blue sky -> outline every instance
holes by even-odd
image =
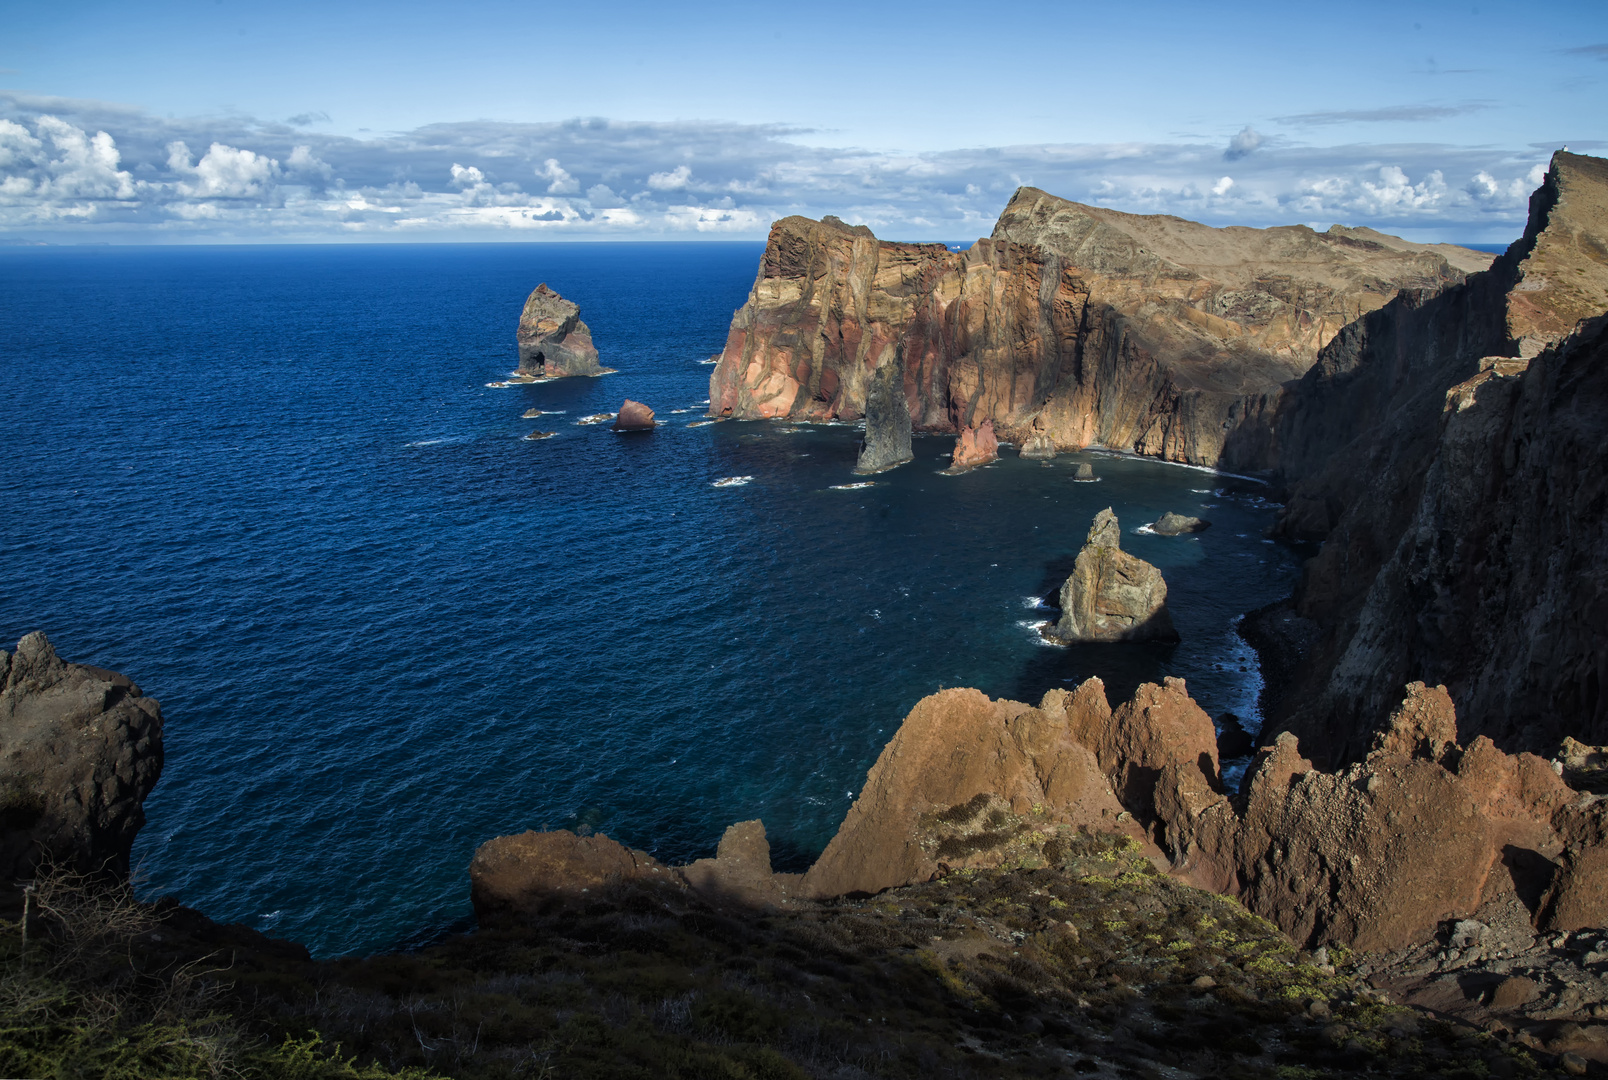
[[[82,242],[763,237],[770,221],[790,213],[834,213],[897,239],[968,239],[985,233],[1018,184],[1128,211],[1172,213],[1217,224],[1359,223],[1423,239],[1506,242],[1520,230],[1526,198],[1553,148],[1608,153],[1608,3],[1111,4],[1107,3],[738,5],[341,2],[0,3],[0,238]]]

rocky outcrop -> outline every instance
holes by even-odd
[[[867,418],[867,445],[874,445],[881,413],[896,425],[906,416],[917,430],[955,433],[990,422],[1002,440],[1072,449],[1095,444],[1186,462],[1263,469],[1272,465],[1271,421],[1284,383],[1301,375],[1337,328],[1388,301],[1400,287],[1437,291],[1490,261],[1464,249],[1412,244],[1365,230],[1215,229],[1174,218],[1136,216],[1080,205],[1025,187],[1015,194],[990,237],[959,253],[939,245],[880,242],[865,227],[794,217],[775,222],[749,300],[736,314],[710,386],[711,416],[808,420]],[[895,379],[902,410],[871,405],[877,377]]]
[[[1608,311],[1608,161],[1560,152],[1532,202],[1527,233],[1487,272],[1437,296],[1406,295],[1343,330],[1281,408],[1278,439],[1291,490],[1279,525],[1286,535],[1326,539],[1304,574],[1289,611],[1313,631],[1304,662],[1268,708],[1275,726],[1294,731],[1316,762],[1354,761],[1366,752],[1400,685],[1413,680],[1446,684],[1459,705],[1464,742],[1485,733],[1506,749],[1550,750],[1565,735],[1608,742],[1608,630],[1597,615],[1608,596],[1603,447],[1608,434],[1608,326],[1587,321]]]
[[[1025,459],[1037,459],[1044,460],[1053,459],[1059,452],[1053,438],[1046,433],[1035,431],[1028,435],[1020,445],[1019,456]]]
[[[1150,527],[1151,531],[1159,535],[1172,536],[1201,532],[1210,527],[1211,522],[1195,517],[1183,515],[1168,511],[1159,517]]]
[[[1442,922],[1470,917],[1500,896],[1525,905],[1537,931],[1567,930],[1608,923],[1608,805],[1570,790],[1549,762],[1531,754],[1507,755],[1482,736],[1460,747],[1455,712],[1445,688],[1413,683],[1365,760],[1336,773],[1316,769],[1289,732],[1259,752],[1238,799],[1221,791],[1214,726],[1176,678],[1141,686],[1132,700],[1111,711],[1098,680],[1046,695],[1037,708],[960,689],[942,691],[918,703],[867,775],[866,785],[821,858],[803,878],[802,893],[818,897],[874,892],[963,867],[1036,866],[1052,859],[1065,830],[1126,831],[1182,879],[1236,897],[1302,943],[1340,942],[1365,950],[1399,949],[1431,939]]]
[[[518,371],[527,375],[551,377],[603,375],[589,327],[579,317],[579,307],[541,283],[528,297],[521,314],[517,334],[519,358]]]
[[[863,476],[883,472],[913,459],[911,418],[903,389],[902,359],[896,351],[891,360],[887,357],[871,373],[864,406],[865,433],[860,446],[855,472]]]
[[[28,881],[44,863],[81,874],[127,875],[132,844],[144,821],[143,802],[156,783],[163,766],[162,719],[159,705],[122,674],[61,661],[42,632],[25,636],[11,654],[0,651],[0,883]]]
[[[612,424],[612,430],[619,432],[628,431],[653,431],[656,424],[654,412],[649,406],[631,399],[625,399]]]
[[[998,444],[991,421],[985,421],[979,428],[965,428],[957,438],[950,468],[950,472],[962,472],[998,460]]]
[[[1061,617],[1046,636],[1065,643],[1158,640],[1177,640],[1177,635],[1166,607],[1166,584],[1156,567],[1120,550],[1120,525],[1110,507],[1097,514],[1071,573],[1060,592]]]
[[[479,846],[469,866],[471,897],[476,917],[483,923],[535,914],[632,881],[658,882],[675,888],[684,885],[678,875],[646,853],[628,848],[602,834],[581,836],[567,830],[498,836]]]
[[[725,830],[713,859],[699,859],[679,870],[690,887],[706,897],[727,901],[738,906],[759,909],[784,906],[797,886],[800,875],[773,873],[770,856],[770,848],[763,823],[757,819],[734,824]]]

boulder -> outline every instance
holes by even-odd
[[[998,459],[998,444],[991,421],[985,421],[980,427],[963,429],[957,438],[950,468],[951,473],[966,471]]]
[[[642,851],[631,850],[602,834],[580,836],[567,830],[498,836],[478,847],[469,866],[472,905],[478,920],[485,922],[539,912],[631,882],[651,882],[681,887],[682,881],[673,871]]]
[[[1050,434],[1040,431],[1036,431],[1029,434],[1022,443],[1019,452],[1020,458],[1045,460],[1052,459],[1057,455],[1058,450],[1053,438]]]
[[[1172,641],[1178,637],[1166,607],[1166,586],[1159,569],[1121,550],[1119,522],[1110,507],[1096,515],[1086,541],[1060,594],[1061,620],[1045,636],[1067,643],[1154,640]]]
[[[1182,515],[1172,512],[1166,512],[1150,526],[1151,531],[1159,535],[1170,536],[1201,532],[1210,527],[1211,522],[1195,517]]]
[[[529,295],[522,311],[517,333],[519,357],[518,371],[526,375],[551,377],[603,375],[589,328],[579,317],[579,306],[561,297],[543,282]]]
[[[1073,479],[1080,481],[1093,481],[1097,479],[1094,472],[1091,464],[1087,462],[1083,462],[1078,465]]]
[[[654,410],[644,404],[630,399],[625,399],[612,424],[612,430],[617,432],[632,431],[651,431],[656,427]]]
[[[159,778],[163,764],[162,719],[159,705],[122,674],[62,661],[41,631],[19,640],[15,653],[0,652],[0,884],[30,879],[44,863],[77,872],[127,876],[132,844],[144,821],[143,802]]]

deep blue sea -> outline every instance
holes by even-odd
[[[952,439],[918,438],[917,461],[852,491],[855,429],[730,422],[698,427],[715,353],[756,272],[759,243],[0,249],[0,641],[43,628],[65,658],[123,671],[163,703],[168,761],[135,852],[147,895],[173,894],[210,915],[304,942],[321,954],[380,949],[461,920],[469,912],[466,865],[479,842],[513,830],[589,826],[675,863],[711,854],[727,823],[763,817],[781,869],[803,869],[830,837],[882,746],[920,696],[956,684],[1026,700],[1099,673],[1118,702],[1141,680],[1180,674],[1207,711],[1256,718],[1256,662],[1232,629],[1239,614],[1289,592],[1299,554],[1262,538],[1273,514],[1258,485],[1181,467],[1093,454],[1059,458],[1052,468],[1013,457],[959,478],[939,474]],[[1035,599],[1059,587],[1096,511],[1114,505],[1130,551],[1164,568],[1182,644],[1061,648],[1041,643]],[[514,332],[525,295],[542,280],[581,305],[611,376],[497,388],[516,361]],[[667,425],[635,436],[575,423],[631,397],[648,402]],[[1200,537],[1166,539],[1134,532],[1164,510],[1201,514],[1216,524]],[[1072,481],[1080,460],[1094,461],[1100,483]]]

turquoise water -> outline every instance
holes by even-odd
[[[917,461],[852,491],[856,430],[756,422],[699,426],[710,366],[758,265],[759,244],[589,244],[0,251],[0,445],[4,452],[0,638],[44,628],[65,657],[123,671],[164,704],[169,759],[136,850],[146,889],[331,953],[382,948],[468,914],[466,866],[478,842],[507,831],[588,825],[675,863],[710,854],[728,822],[763,817],[781,868],[803,869],[830,837],[884,742],[921,695],[955,684],[1028,700],[1099,673],[1116,702],[1141,680],[1179,674],[1208,711],[1255,717],[1255,663],[1232,629],[1238,615],[1288,592],[1298,556],[1261,536],[1273,515],[1258,485],[1155,462],[1077,454],[1045,467],[1013,457],[961,477],[940,476],[952,439],[917,438]],[[1099,508],[1118,511],[1128,549],[1165,570],[1181,644],[1053,648],[1034,630]],[[513,333],[525,294],[542,280],[581,304],[612,377],[496,389],[517,361]],[[650,403],[666,426],[634,436],[574,422],[631,397]],[[1160,538],[1133,531],[1165,510],[1201,514],[1216,524],[1200,537]],[[1077,461],[1094,461],[1100,483],[1073,482]]]

